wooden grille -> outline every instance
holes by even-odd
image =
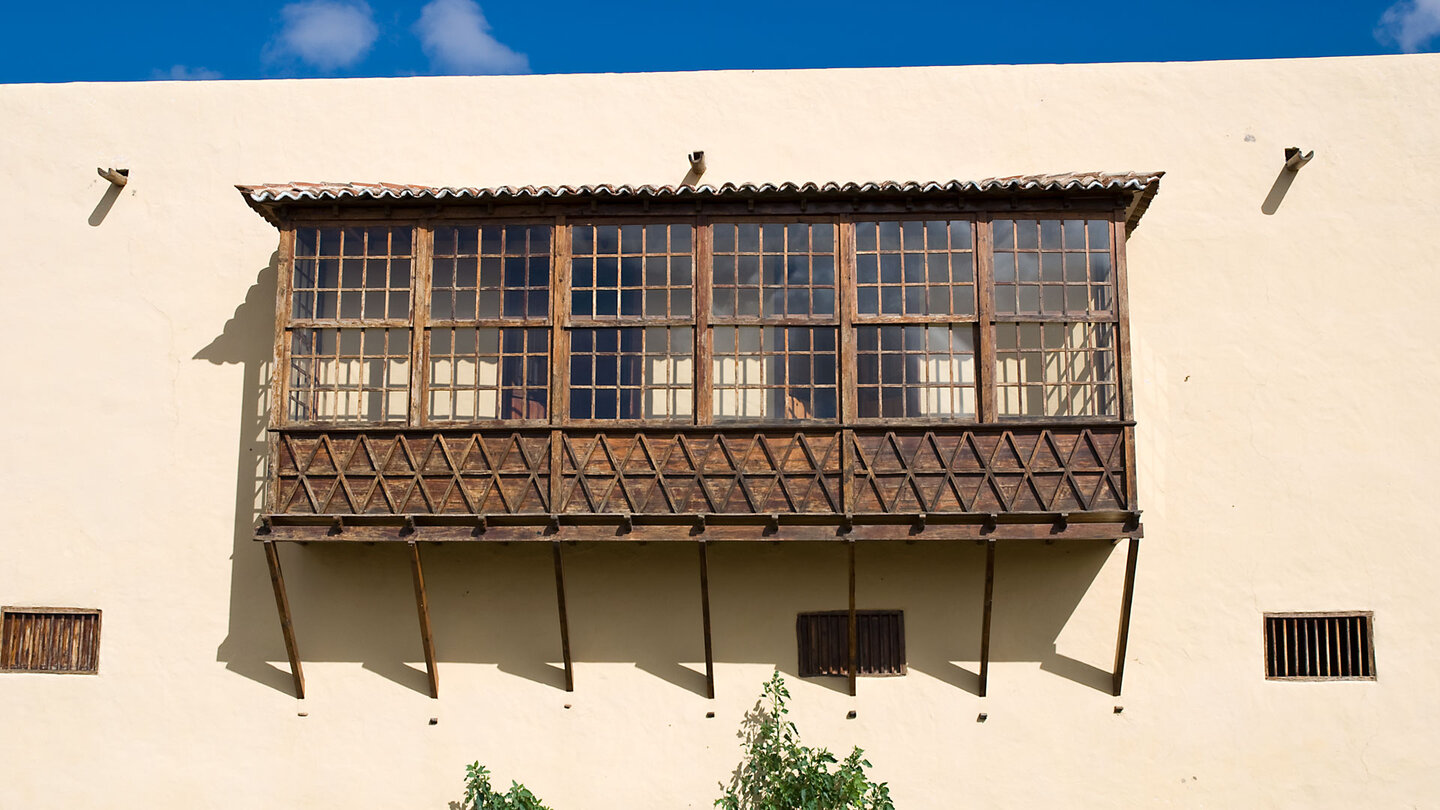
[[[0,671],[17,672],[83,674],[97,674],[101,614],[99,610],[64,608],[34,608],[0,607]]]
[[[689,327],[632,327],[572,328],[570,338],[570,418],[579,420],[648,419],[666,419],[690,416],[693,410],[693,329]]]
[[[830,327],[714,326],[713,331],[713,415],[716,421],[752,419],[790,420],[799,419],[834,419],[837,414],[837,369],[836,328]]]
[[[1347,613],[1267,613],[1264,618],[1265,634],[1266,675],[1267,679],[1302,680],[1371,680],[1375,679],[1373,640],[1373,614],[1369,612]]]
[[[998,220],[993,223],[995,307],[997,315],[1083,315],[1111,312],[1114,302],[1111,274],[1109,222],[1104,220]]]
[[[789,317],[831,319],[836,313],[835,279],[836,275],[835,226],[831,223],[740,223],[713,225],[712,294],[712,313],[716,319]]]
[[[692,318],[693,255],[693,227],[687,224],[648,224],[644,225],[577,225],[572,228],[572,269],[571,312],[576,319],[607,319],[644,317],[648,319]]]
[[[976,314],[975,263],[971,220],[951,221],[860,222],[856,224],[856,265],[857,311],[860,316],[972,316]]]
[[[297,320],[406,321],[410,316],[411,264],[413,256],[413,230],[408,227],[371,227],[367,228],[298,228],[296,235],[292,318]]]
[[[976,405],[973,325],[915,324],[914,325],[857,326],[857,360],[856,379],[858,416],[862,418],[902,417],[975,418]]]
[[[849,673],[848,642],[848,611],[828,611],[797,614],[798,669],[800,677],[845,676]],[[856,612],[857,675],[882,676],[905,675],[906,661],[903,612],[896,610],[868,610]]]
[[[438,421],[466,421],[486,419],[543,420],[547,417],[550,331],[546,328],[508,327],[450,328],[431,328],[428,357],[429,379],[429,418]]]
[[[999,414],[1006,416],[1115,416],[1118,412],[1118,383],[1116,362],[1115,329],[1114,324],[1085,322],[1071,323],[999,323],[995,325],[996,391]]]
[[[498,319],[548,320],[549,312],[551,249],[551,226],[544,225],[437,226],[434,235],[434,252],[431,288],[431,319],[437,323]]]

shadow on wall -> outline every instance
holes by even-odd
[[[704,695],[704,674],[681,662],[704,661],[697,547],[693,543],[581,544],[563,547],[572,654],[575,662],[627,662],[675,686]],[[492,664],[504,672],[563,690],[559,630],[551,549],[549,543],[422,545],[438,662]],[[302,661],[353,662],[404,687],[429,694],[424,669],[404,662],[423,660],[408,555],[405,545],[314,544],[280,549]],[[235,512],[228,633],[216,656],[233,673],[289,694],[292,686],[286,658],[263,550],[253,539],[263,492],[277,261],[273,255],[220,335],[194,356],[198,361],[243,365],[245,382],[238,417]],[[845,608],[848,602],[847,550],[840,543],[761,543],[712,544],[709,554],[713,649],[716,663],[767,663],[797,678],[796,613]],[[972,693],[978,693],[978,674],[952,662],[979,659],[985,548],[973,543],[862,543],[857,550],[857,608],[904,610],[909,667]],[[1108,693],[1110,672],[1057,654],[1055,641],[1113,550],[1107,541],[1074,541],[1049,545],[1039,541],[1002,543],[997,552],[991,661],[1036,661],[1047,671]],[[846,690],[844,679],[815,679],[837,690]]]

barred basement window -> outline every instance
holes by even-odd
[[[98,670],[98,654],[101,614],[100,610],[50,607],[31,608],[6,606],[0,609],[0,672],[71,674],[96,674]]]
[[[1267,679],[1302,680],[1374,680],[1373,613],[1367,611],[1346,613],[1266,613],[1264,618]]]
[[[798,669],[800,677],[848,676],[848,611],[827,611],[797,614]],[[857,655],[857,674],[864,676],[893,676],[906,674],[906,662],[903,611],[893,610],[856,611]]]

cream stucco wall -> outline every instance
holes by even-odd
[[[441,699],[426,697],[405,557],[395,547],[282,548],[311,697],[293,700],[261,550],[250,541],[272,316],[276,232],[242,204],[234,182],[382,180],[443,185],[680,182],[690,149],[707,151],[707,181],[966,178],[1070,170],[1165,170],[1169,174],[1129,248],[1142,503],[1145,523],[1124,698],[1106,693],[1124,556],[1107,544],[1004,546],[999,555],[990,697],[973,695],[983,551],[973,545],[861,547],[860,606],[905,608],[912,670],[906,678],[862,680],[856,699],[823,682],[793,682],[795,720],[812,743],[864,747],[901,808],[1068,806],[1412,807],[1433,805],[1440,791],[1431,752],[1440,741],[1434,505],[1440,363],[1432,328],[1440,284],[1432,241],[1440,222],[1440,56],[1254,62],[0,87],[0,237],[8,395],[0,400],[5,449],[0,467],[0,603],[101,607],[105,613],[99,677],[0,675],[0,807],[446,807],[472,759],[528,784],[557,808],[707,807],[740,755],[735,732],[771,666],[794,673],[793,612],[844,606],[844,552],[837,547],[716,547],[711,569],[719,698],[703,699],[694,547],[572,548],[567,564],[577,691],[561,691],[552,576],[544,547],[426,549],[441,668]],[[1376,613],[1377,682],[1297,684],[1263,680],[1261,612],[1365,608]],[[1290,145],[1317,151],[1272,216],[1261,210]],[[132,182],[113,200],[95,166],[128,166]]]

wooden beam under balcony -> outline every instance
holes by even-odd
[[[451,515],[267,515],[255,539],[267,542],[633,542],[841,542],[852,541],[1117,540],[1144,536],[1138,512],[1108,512],[1088,514],[1052,514],[1048,513],[991,515],[965,514],[935,515],[699,515],[694,517],[629,515],[519,515],[497,516]]]

